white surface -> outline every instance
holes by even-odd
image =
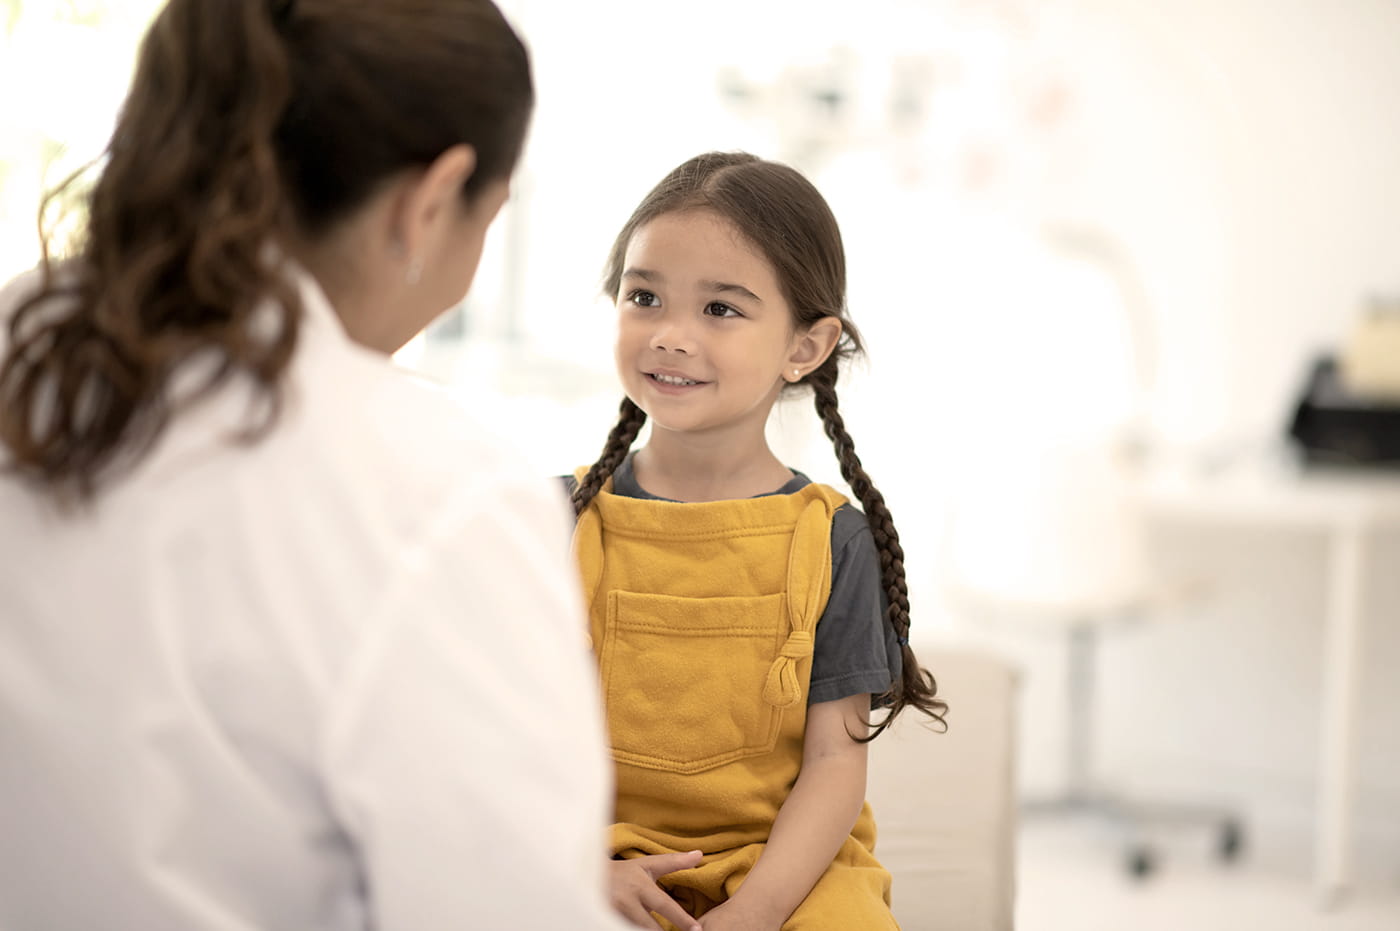
[[[924,716],[910,709],[872,744],[867,795],[875,814],[878,831],[877,856],[893,875],[893,910],[905,931],[1010,931],[1014,891],[1016,673],[1005,660],[975,648],[915,642],[918,658],[936,677],[940,695],[950,704],[948,732],[938,734],[924,725]]]
[[[1282,454],[1237,457],[1216,467],[1165,467],[1149,471],[1141,485],[1142,504],[1151,514],[1170,519],[1208,520],[1216,523],[1259,524],[1327,530],[1349,521],[1371,527],[1400,525],[1400,473],[1351,472],[1335,469],[1307,469]]]

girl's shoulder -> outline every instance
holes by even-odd
[[[868,522],[864,513],[856,504],[850,501],[848,495],[827,484],[827,488],[840,494],[848,500],[835,509],[833,516],[831,540],[833,552],[837,552],[861,536],[870,537],[870,531]],[[792,478],[778,493],[794,493],[813,483],[811,479],[803,473],[794,469]]]
[[[831,550],[834,558],[852,547],[874,551],[874,540],[865,514],[848,496],[832,486],[823,486],[848,500],[836,508],[833,514],[831,529]],[[793,477],[776,494],[794,494],[813,484],[812,480],[800,471],[793,469]]]
[[[866,515],[854,504],[849,502],[837,508],[833,515],[831,540],[833,554],[854,544],[868,540],[873,548],[873,538]]]

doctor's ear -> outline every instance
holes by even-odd
[[[788,358],[791,373],[795,376],[790,379],[796,381],[822,365],[835,349],[844,330],[841,320],[833,316],[827,316],[816,321],[804,332],[795,334],[792,351]]]
[[[425,168],[411,174],[403,180],[392,221],[394,242],[407,256],[420,256],[444,222],[454,217],[459,209],[462,189],[476,168],[477,161],[475,149],[471,145],[459,144],[445,150]]]

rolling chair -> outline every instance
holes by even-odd
[[[1021,811],[1029,817],[1058,814],[1094,818],[1119,830],[1124,867],[1131,876],[1146,877],[1156,869],[1161,853],[1154,839],[1162,829],[1198,826],[1213,831],[1213,849],[1224,862],[1235,859],[1243,849],[1244,831],[1237,814],[1218,806],[1133,800],[1111,790],[1096,777],[1094,729],[1098,652],[1104,633],[1150,619],[1202,595],[1202,585],[1194,580],[1164,581],[1153,574],[1132,486],[1132,466],[1108,438],[1061,442],[1029,454],[1024,460],[982,466],[978,483],[959,495],[948,519],[941,574],[944,602],[962,617],[1024,633],[1029,630],[1060,637],[1066,649],[1067,702],[1062,791],[1051,797],[1024,801]]]
[[[1051,634],[1065,644],[1067,695],[1063,790],[1052,798],[1028,801],[1021,807],[1028,816],[1055,813],[1094,817],[1120,830],[1124,864],[1131,876],[1147,877],[1158,865],[1157,827],[1202,825],[1213,832],[1214,849],[1223,860],[1234,860],[1243,849],[1244,833],[1239,817],[1221,806],[1136,802],[1110,790],[1095,776],[1093,719],[1099,647],[1106,632],[1160,616],[1202,594],[1198,580],[1164,579],[1147,551],[1145,525],[1134,488],[1145,445],[1156,363],[1152,309],[1131,261],[1116,241],[1094,229],[1060,227],[1044,230],[1038,251],[1019,273],[1035,297],[985,306],[1000,332],[983,353],[988,371],[973,373],[986,397],[963,438],[968,454],[945,516],[936,587],[946,607],[973,622]]]

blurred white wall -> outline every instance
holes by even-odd
[[[1153,424],[1161,441],[1249,448],[1280,433],[1309,356],[1340,343],[1369,291],[1400,289],[1400,124],[1393,117],[1400,94],[1400,5],[1389,2],[1186,2],[1170,4],[1103,0],[1078,4],[1075,27],[1065,32],[1085,94],[1075,182],[1053,192],[1048,212],[1113,231],[1133,256],[1152,298],[1159,349]],[[1248,816],[1257,856],[1298,871],[1310,865],[1319,702],[1324,546],[1317,536],[1181,527],[1165,529],[1155,542],[1165,568],[1214,578],[1217,592],[1204,606],[1122,634],[1106,649],[1101,709],[1106,770],[1120,781],[1152,793],[1234,801]],[[1373,551],[1362,699],[1357,831],[1361,874],[1394,882],[1400,866],[1400,688],[1392,672],[1400,662],[1398,541],[1391,535]],[[1025,724],[1026,782],[1046,787],[1057,777],[1059,656],[1050,646],[1018,644],[1032,671]]]

